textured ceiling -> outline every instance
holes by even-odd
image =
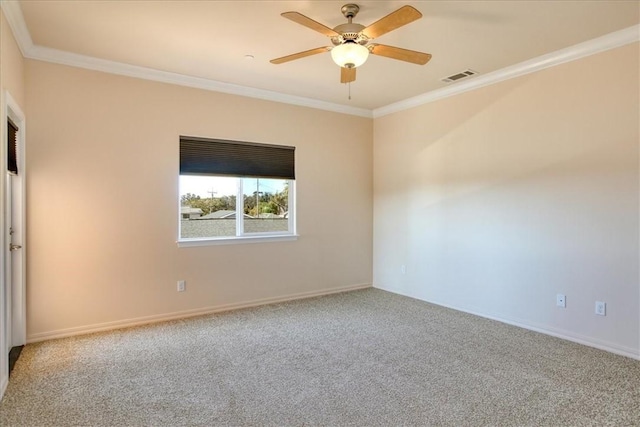
[[[371,110],[446,86],[440,79],[468,68],[484,74],[637,24],[640,16],[638,1],[427,1],[423,2],[363,1],[357,3],[361,9],[354,22],[367,25],[406,4],[411,5],[423,13],[423,18],[382,36],[375,42],[431,53],[434,59],[422,66],[371,55],[365,64],[357,69],[357,80],[351,84],[351,101],[346,85],[339,83],[340,68],[332,62],[329,52],[278,65],[270,64],[270,59],[330,44],[326,37],[280,16],[284,11],[297,11],[330,27],[347,22],[340,12],[343,1],[86,1],[29,0],[19,2],[34,44],[78,54],[254,88],[309,98]],[[253,60],[245,59],[245,55],[253,55]]]

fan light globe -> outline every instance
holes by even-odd
[[[348,41],[340,45],[334,47],[331,51],[331,55],[334,62],[341,67],[350,68],[354,68],[364,64],[368,57],[369,51],[366,47],[352,41]]]

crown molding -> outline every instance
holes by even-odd
[[[528,60],[487,74],[475,76],[468,80],[459,82],[447,87],[441,88],[382,107],[373,110],[373,117],[376,118],[412,108],[438,100],[480,88],[575,60],[632,43],[640,41],[640,25],[635,25],[582,43]]]
[[[563,49],[528,60],[487,74],[475,76],[468,80],[460,82],[372,110],[332,103],[315,99],[296,96],[181,74],[169,72],[81,55],[40,46],[34,45],[17,1],[0,0],[0,5],[15,37],[23,56],[27,58],[114,74],[230,94],[318,109],[369,118],[377,118],[514,78],[629,44],[640,41],[640,24],[630,27]]]
[[[372,118],[372,110],[357,108],[314,99],[285,94],[277,92],[254,88],[171,72],[164,71],[87,56],[40,46],[34,45],[25,56],[27,58],[103,72],[165,83],[218,92],[301,106],[363,117]]]
[[[2,10],[15,38],[19,48],[23,56],[26,57],[28,52],[32,49],[34,45],[33,43],[21,10],[18,1],[0,0],[0,8]]]

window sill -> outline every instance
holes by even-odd
[[[237,244],[260,243],[288,241],[294,241],[298,239],[299,235],[295,234],[288,235],[278,235],[252,236],[211,238],[193,239],[188,239],[178,240],[177,243],[178,247],[188,247],[211,246]]]

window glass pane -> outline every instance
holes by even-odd
[[[289,188],[289,181],[285,179],[242,178],[243,192],[244,233],[284,232],[288,232],[288,226],[289,204],[288,200]]]
[[[180,184],[181,218],[180,238],[202,238],[213,237],[236,236],[236,197],[238,185],[238,179],[234,177],[202,176],[180,175]]]

